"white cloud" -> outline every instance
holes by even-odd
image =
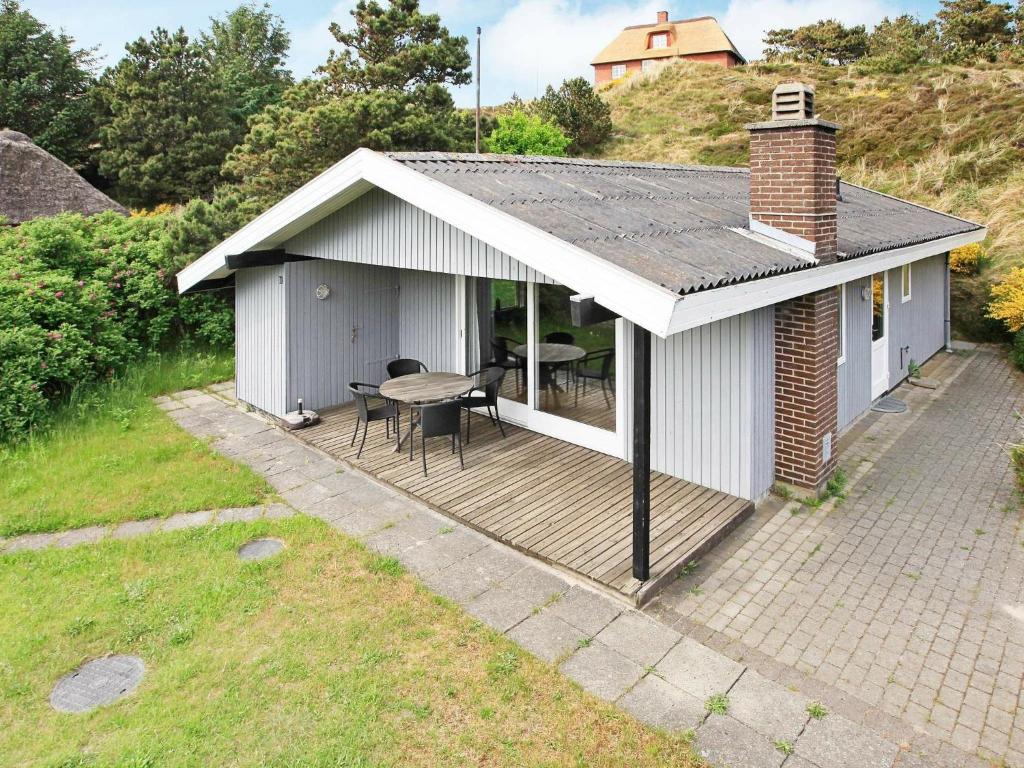
[[[836,4],[833,0],[731,0],[724,15],[719,19],[726,32],[744,56],[751,60],[760,58],[762,54],[764,33],[771,28],[793,28],[825,19],[836,19],[848,25],[865,24],[869,29],[886,15],[897,15],[902,11],[880,0],[861,0]]]
[[[560,84],[563,79],[578,75],[592,77],[589,61],[625,26],[654,20],[657,10],[664,4],[663,0],[646,0],[590,9],[573,0],[523,0],[506,9],[494,24],[482,26],[482,99],[485,104],[496,104],[506,100],[515,92],[525,99],[540,95],[548,84]],[[460,105],[470,105],[474,98],[472,87],[457,89],[454,97]]]

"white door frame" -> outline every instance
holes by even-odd
[[[874,276],[881,274],[883,287],[882,312],[883,335],[877,340],[871,339],[871,399],[875,400],[889,390],[889,346],[888,342],[890,333],[889,322],[889,304],[888,271],[882,271],[871,276],[870,288],[872,305],[872,324],[874,315]],[[869,334],[874,332],[869,327]]]
[[[610,431],[541,411],[537,407],[537,394],[533,383],[538,381],[537,346],[537,283],[527,281],[527,343],[528,349],[527,365],[528,371],[527,402],[523,403],[501,398],[500,411],[503,420],[521,427],[619,458],[626,458],[627,443],[625,436],[627,421],[625,390],[626,355],[625,342],[625,321],[621,318],[616,319],[616,355],[614,384],[615,388],[616,430]],[[457,302],[460,307],[456,342],[461,358],[465,359],[466,324],[470,321],[465,314],[467,282],[461,275],[457,283]]]

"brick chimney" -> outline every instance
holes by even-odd
[[[778,86],[772,95],[772,121],[746,125],[750,135],[750,226],[752,230],[783,240],[813,255],[822,264],[835,262],[837,255],[836,202],[836,132],[840,126],[814,117],[814,86],[800,83],[786,83]]]
[[[668,11],[657,11],[657,23],[668,23]]]
[[[836,125],[814,117],[814,88],[806,84],[782,84],[774,90],[772,121],[750,125],[750,229],[798,247],[823,265],[837,261],[837,234]],[[837,372],[839,296],[833,287],[777,303],[774,308],[775,409],[775,475],[778,480],[819,493],[837,466],[833,443],[837,430],[838,401]]]

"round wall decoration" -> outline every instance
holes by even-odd
[[[321,284],[316,287],[315,295],[318,300],[324,300],[328,298],[330,294],[331,290],[329,286],[325,284]]]

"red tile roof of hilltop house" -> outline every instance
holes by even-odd
[[[747,62],[714,17],[704,16],[695,18],[661,22],[627,27],[595,57],[591,64],[596,65],[648,59],[660,59],[709,53],[730,52],[742,63]],[[665,31],[669,33],[669,46],[661,48],[649,48],[650,35]]]

